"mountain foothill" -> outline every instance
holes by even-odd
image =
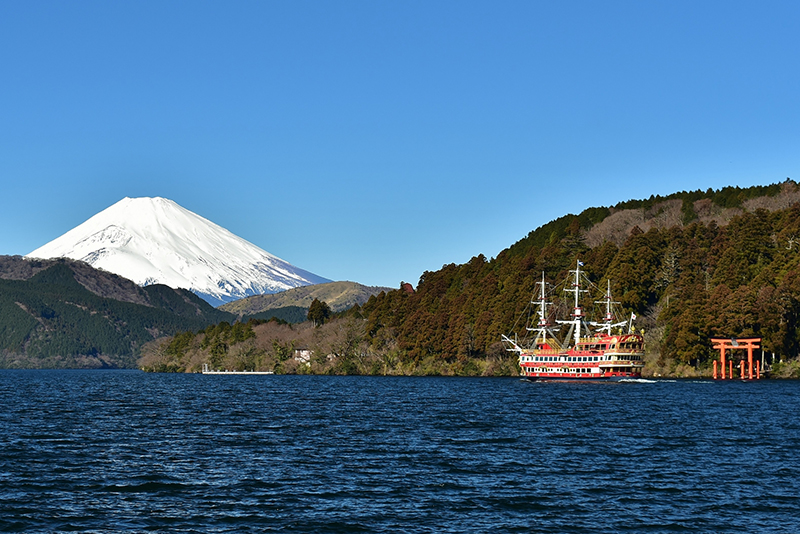
[[[197,372],[206,364],[218,369],[306,373],[416,375],[514,375],[517,371],[515,356],[500,343],[501,336],[524,327],[536,283],[543,275],[548,282],[562,281],[579,259],[591,280],[605,289],[607,280],[626,315],[635,315],[646,340],[646,376],[708,376],[715,356],[710,338],[759,337],[773,376],[795,376],[798,372],[797,356],[800,351],[800,186],[790,179],[770,186],[683,192],[588,209],[549,221],[492,258],[478,254],[466,263],[423,272],[415,289],[403,282],[397,289],[371,288],[352,302],[343,297],[340,304],[322,285],[308,285],[283,292],[234,301],[215,309],[188,291],[112,281],[113,275],[67,260],[33,263],[29,259],[5,258],[0,262],[1,364],[6,367],[133,366],[153,371]],[[331,313],[313,321],[298,322],[314,303],[325,303]],[[260,314],[294,308],[292,321]],[[87,327],[100,333],[95,341],[87,339]]]
[[[63,258],[44,260],[23,258],[19,256],[0,256],[0,368],[134,368],[142,348],[146,343],[188,331],[201,331],[210,326],[271,320],[283,324],[305,321],[309,304],[305,304],[305,294],[296,299],[291,298],[292,292],[280,299],[277,306],[248,306],[248,314],[238,314],[215,308],[194,293],[185,289],[174,289],[162,284],[142,286],[118,275],[94,268],[85,262]],[[350,282],[333,284],[333,289],[326,289],[323,283],[316,293],[326,295],[333,301],[363,303],[370,294],[370,288]]]
[[[215,309],[191,292],[158,284],[143,287],[112,273],[96,269],[83,262],[67,259],[31,260],[16,256],[1,256],[0,261],[0,366],[7,368],[73,368],[134,367],[139,350],[146,342],[187,329],[199,329],[210,323],[235,319],[232,315]]]

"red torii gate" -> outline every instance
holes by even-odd
[[[738,339],[734,338],[728,339],[722,339],[712,338],[713,348],[720,350],[721,379],[726,379],[726,350],[742,349],[746,349],[748,354],[748,379],[753,380],[753,350],[760,348],[761,338],[752,338]],[[729,365],[729,379],[733,379],[733,362],[731,358]],[[756,362],[756,376],[760,380],[760,362]],[[714,366],[713,378],[717,380],[717,362],[715,359]],[[741,371],[741,378],[745,379],[744,370],[742,366]],[[742,360],[739,365],[743,365],[744,361]]]

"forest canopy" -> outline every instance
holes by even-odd
[[[330,319],[333,326],[347,320],[352,350],[361,363],[350,369],[356,372],[470,374],[514,373],[500,340],[527,312],[536,281],[543,275],[550,282],[563,280],[579,258],[593,282],[604,288],[607,279],[626,314],[634,313],[646,334],[649,369],[680,374],[707,370],[714,355],[709,339],[713,337],[762,337],[764,350],[781,358],[796,358],[800,349],[800,208],[797,184],[790,181],[770,186],[690,192],[623,203],[611,208],[591,208],[578,215],[567,215],[540,227],[492,259],[479,254],[463,265],[450,264],[422,274],[415,291],[402,287],[371,297],[367,303]],[[626,229],[628,233],[589,247],[585,236],[614,215],[629,212],[642,213],[655,220],[676,221],[643,229],[636,225]],[[320,364],[314,372],[341,372],[344,367]],[[667,209],[675,210],[675,217],[667,218]],[[371,366],[364,364],[368,359],[382,364]]]

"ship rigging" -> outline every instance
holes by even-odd
[[[536,379],[615,379],[640,377],[644,362],[644,339],[642,333],[636,333],[633,323],[636,317],[632,312],[628,320],[619,320],[618,307],[619,303],[613,300],[610,280],[603,298],[593,303],[603,305],[604,313],[599,320],[590,320],[583,306],[586,294],[596,287],[586,276],[582,269],[583,263],[578,260],[575,269],[569,271],[569,276],[563,285],[563,293],[571,294],[569,298],[561,300],[560,306],[550,300],[557,292],[549,291],[544,272],[540,281],[536,282],[538,297],[531,300],[531,305],[536,307],[536,320],[526,327],[527,335],[522,339],[502,335],[507,350],[518,354],[521,374],[526,377]],[[566,315],[570,318],[558,319],[558,315]],[[563,327],[564,335],[559,337]]]

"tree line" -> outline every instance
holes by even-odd
[[[716,355],[709,340],[713,337],[761,337],[764,350],[780,359],[796,359],[800,350],[800,203],[779,211],[744,210],[723,226],[698,221],[689,210],[682,210],[683,224],[668,228],[632,229],[626,239],[588,247],[581,235],[610,214],[609,208],[591,208],[578,215],[567,215],[538,228],[491,260],[480,254],[463,265],[450,264],[422,274],[415,290],[403,287],[371,297],[367,303],[328,317],[322,302],[314,304],[306,330],[289,331],[302,327],[282,325],[283,332],[254,325],[254,337],[228,346],[221,358],[229,358],[249,342],[251,355],[284,372],[321,372],[378,374],[514,374],[517,368],[500,341],[501,336],[524,328],[536,282],[544,275],[549,282],[562,281],[580,258],[592,282],[605,289],[607,279],[625,314],[636,314],[638,327],[645,331],[648,371],[683,376],[707,372]],[[707,197],[722,207],[741,206],[746,199],[777,194],[780,185],[760,188],[726,188],[720,191],[680,193],[672,196],[688,203]],[[314,347],[315,359],[301,366],[290,363],[283,348]],[[203,333],[194,336],[196,364],[179,366],[185,370],[196,369],[200,361],[212,357]],[[655,198],[621,206],[627,209],[645,209],[672,197]]]

